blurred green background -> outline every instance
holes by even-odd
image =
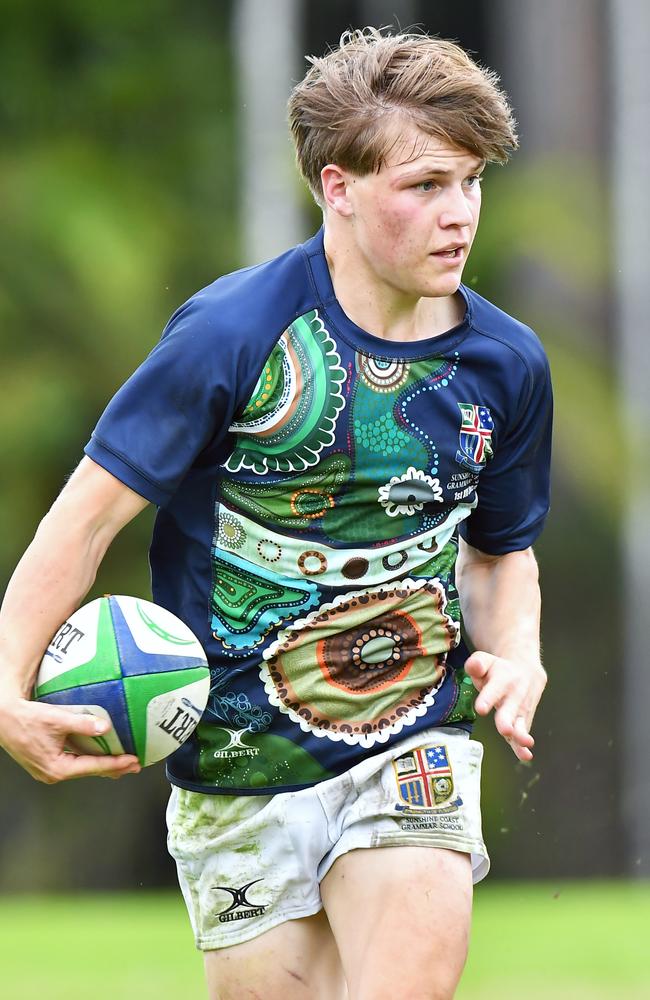
[[[552,516],[536,550],[542,568],[545,603],[543,638],[550,683],[536,721],[537,752],[533,766],[520,766],[486,721],[477,732],[487,745],[484,779],[484,824],[496,879],[612,878],[646,869],[647,859],[636,859],[625,835],[621,652],[622,478],[611,474],[622,429],[616,368],[615,288],[611,256],[611,137],[603,110],[611,107],[611,63],[606,0],[574,0],[573,4],[478,0],[454,3],[269,0],[184,1],[0,0],[0,126],[0,449],[0,592],[41,517],[76,464],[105,402],[152,347],[171,312],[198,288],[251,260],[251,227],[264,208],[283,216],[284,206],[275,189],[264,196],[265,166],[246,142],[251,116],[245,87],[264,89],[269,66],[278,65],[280,89],[303,74],[303,52],[321,53],[349,25],[410,23],[458,40],[500,74],[519,118],[522,147],[509,167],[487,169],[482,222],[463,280],[539,331],[551,358],[557,399]],[[0,760],[0,888],[6,893],[165,888],[176,880],[165,850],[163,820],[167,787],[161,766],[116,783],[93,780],[56,787],[37,786],[4,755]],[[90,597],[106,592],[150,594],[146,551],[153,515],[147,511],[116,539]],[[286,186],[302,240],[320,223],[296,176]],[[247,204],[244,187],[252,169],[262,196]],[[608,938],[625,966],[622,944],[635,925]],[[280,25],[285,48],[279,53],[263,43]],[[574,915],[580,923],[597,913],[588,905]],[[597,920],[609,920],[606,891]],[[289,139],[275,138],[289,163]],[[560,907],[542,909],[551,923]],[[260,31],[246,33],[252,16]]]
[[[601,883],[492,883],[477,893],[470,954],[456,1000],[593,1000],[648,1000],[648,958],[640,928],[649,924],[648,891],[638,886]],[[195,950],[180,893],[86,894],[77,897],[23,896],[0,902],[0,935],[4,949],[2,964],[3,996],[9,1000],[83,1000],[90,995],[96,1000],[166,1000],[173,997],[198,998],[204,996],[202,959]]]

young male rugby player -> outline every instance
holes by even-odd
[[[494,708],[496,727],[521,761],[532,759],[531,722],[546,681],[539,654],[539,589],[532,546],[547,513],[551,396],[545,354],[533,332],[460,283],[477,227],[485,162],[504,162],[517,143],[511,113],[497,81],[454,44],[421,35],[384,36],[370,29],[346,34],[338,48],[313,64],[290,98],[289,115],[300,168],[324,214],[323,230],[271,262],[220,278],[176,310],[154,350],[108,405],[75,472],[41,525],[7,592],[2,622],[1,742],[30,773],[46,783],[88,774],[118,776],[138,767],[134,758],[71,757],[62,753],[68,732],[92,732],[94,722],[27,700],[36,666],[55,628],[81,601],[113,536],[150,501],[159,507],[151,551],[154,599],[186,620],[210,656],[213,690],[197,734],[170,759],[169,842],[207,974],[211,998],[423,999],[452,997],[466,957],[473,883],[489,869],[478,808],[481,746],[470,737],[471,722]],[[476,651],[464,663],[458,649],[460,608]]]

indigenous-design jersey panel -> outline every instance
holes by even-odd
[[[221,469],[213,546],[210,628],[229,667],[216,669],[209,708],[197,733],[200,779],[227,788],[304,784],[340,771],[372,748],[383,749],[390,738],[453,718],[456,725],[473,721],[473,689],[463,674],[448,667],[448,654],[459,642],[459,604],[453,582],[456,526],[473,508],[480,469],[491,458],[491,419],[485,401],[460,399],[455,391],[461,356],[393,362],[353,349],[331,331],[317,309],[293,321],[268,356],[249,402],[232,422],[235,447]]]

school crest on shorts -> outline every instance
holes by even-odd
[[[413,749],[392,762],[396,778],[400,803],[397,807],[398,811],[434,811],[449,812],[454,811],[462,805],[462,798],[458,795],[453,801],[454,787],[453,774],[446,746],[442,745],[432,745]]]
[[[459,448],[456,454],[456,462],[476,473],[480,472],[493,453],[491,439],[494,428],[494,423],[489,409],[481,404],[463,403],[458,403],[461,414],[461,425],[459,433]]]

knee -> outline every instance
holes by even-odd
[[[381,984],[374,982],[361,983],[356,987],[349,987],[347,996],[348,1000],[453,1000],[458,984],[458,978],[451,980],[421,981],[409,983],[403,981],[388,983],[384,980]]]
[[[462,949],[457,949],[447,962],[441,962],[438,955],[436,961],[421,963],[409,970],[402,967],[394,967],[389,974],[385,968],[380,975],[376,969],[362,970],[358,982],[348,984],[348,1000],[453,1000],[460,980],[467,956],[467,945]]]

